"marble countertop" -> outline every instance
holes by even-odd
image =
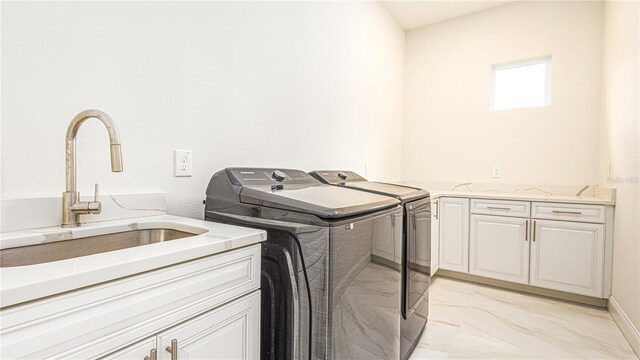
[[[4,307],[116,279],[205,256],[211,255],[258,243],[265,240],[267,236],[265,231],[169,215],[161,215],[121,220],[106,221],[88,224],[75,228],[52,227],[5,233],[0,234],[0,249],[38,244],[124,231],[160,228],[170,228],[199,234],[191,237],[64,260],[32,265],[0,268],[0,306]]]
[[[609,199],[590,196],[555,195],[535,194],[516,194],[493,192],[454,191],[446,190],[428,190],[430,193],[433,199],[441,197],[460,197],[475,198],[492,199],[515,200],[545,202],[570,203],[583,204],[609,205],[613,205],[616,203]]]
[[[429,191],[432,199],[443,197],[456,197],[511,200],[564,203],[603,205],[615,205],[615,189],[605,188],[594,186],[572,187],[550,186],[528,186],[524,185],[500,186],[488,186],[484,184],[465,183],[448,185],[423,183],[415,182],[405,182],[406,185],[415,186]]]

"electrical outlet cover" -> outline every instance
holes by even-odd
[[[500,178],[501,176],[501,167],[496,165],[493,166],[492,177],[495,178]]]
[[[192,154],[191,150],[175,150],[174,163],[175,161],[174,172],[174,176],[179,177],[188,177],[192,176]]]

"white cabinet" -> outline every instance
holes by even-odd
[[[255,291],[250,294],[225,305],[183,322],[163,332],[131,345],[125,347],[99,359],[104,360],[157,360],[194,359],[258,359],[260,355],[260,291]]]
[[[440,199],[439,214],[440,241],[439,248],[439,267],[443,269],[461,272],[468,272],[469,229],[469,199],[465,198],[450,198],[444,197]]]
[[[605,240],[604,225],[598,224],[543,220],[533,220],[533,236],[531,244],[531,274],[530,285],[596,297],[603,297],[604,244]]]
[[[529,279],[529,250],[528,219],[494,216],[479,215],[471,214],[470,239],[470,273],[476,275],[483,276],[513,282],[527,284]]]
[[[182,360],[191,359],[260,359],[260,292],[255,292],[246,297],[194,318],[158,334],[158,360],[176,360],[172,353]]]
[[[536,287],[599,298],[609,298],[611,286],[613,206],[574,203],[532,202],[522,200],[480,199],[441,197],[434,201],[432,254],[440,254],[432,268],[437,268]]]
[[[254,297],[259,299],[261,256],[260,244],[177,264],[113,281],[2,309],[0,316],[2,321],[0,350],[3,358],[92,359],[103,357],[110,359],[122,359],[135,358],[141,360],[150,355],[150,343],[140,341],[196,317],[213,309],[222,309],[247,294],[259,294]],[[259,346],[259,338],[253,334],[260,329],[255,313],[259,314],[259,305],[247,313],[247,325],[255,328],[249,329],[242,341],[250,341],[249,348],[253,349]],[[230,349],[236,343],[227,341],[224,351],[240,351],[253,357],[246,349]],[[158,357],[164,356],[164,348],[157,348]]]

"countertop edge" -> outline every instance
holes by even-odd
[[[0,268],[0,278],[4,286],[7,277],[20,276],[23,272],[27,278],[11,281],[8,287],[0,288],[0,311],[4,311],[10,307],[52,296],[151,271],[161,268],[254,245],[266,240],[267,236],[265,231],[261,230],[212,222],[208,222],[212,232],[216,226],[241,228],[244,233],[238,236],[221,237],[217,238],[204,234],[173,241],[169,247],[161,248],[163,243],[155,244],[92,255],[83,258],[94,257],[95,263],[80,271],[71,271],[53,275],[47,273],[49,267],[43,264],[20,267]],[[156,217],[158,220],[192,224],[201,220],[164,215]],[[139,252],[146,246],[158,246],[146,256],[142,256],[138,254],[129,258],[121,255],[125,252],[132,250]],[[124,259],[104,265],[106,257]],[[135,218],[127,221],[149,220],[149,217],[143,219]],[[18,271],[23,269],[29,266],[29,271]],[[68,260],[63,260],[55,263],[61,263]],[[183,244],[179,246],[173,244]]]

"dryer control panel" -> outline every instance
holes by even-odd
[[[230,180],[236,185],[249,186],[264,186],[284,184],[307,184],[312,186],[315,185],[320,184],[320,182],[304,171],[292,169],[260,168],[227,168],[226,170]]]
[[[366,179],[352,171],[323,170],[319,170],[309,173],[314,177],[324,183],[329,184],[338,184],[347,182],[362,181],[366,181]]]

